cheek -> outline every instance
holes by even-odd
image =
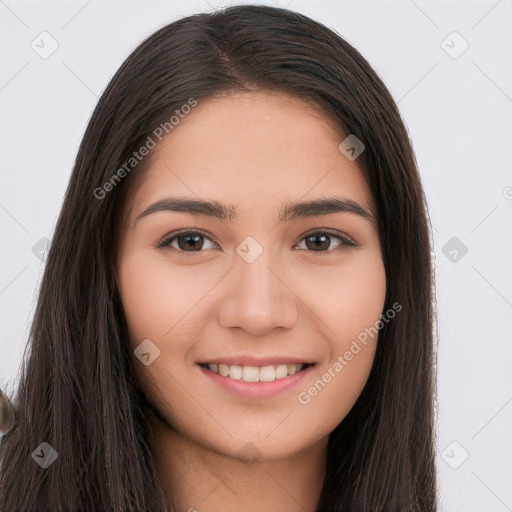
[[[179,306],[183,301],[187,288],[177,280],[177,276],[164,266],[155,261],[150,260],[141,252],[125,257],[119,268],[119,286],[124,311],[128,326],[132,344],[136,344],[147,338],[157,341],[179,320]]]
[[[343,339],[348,334],[352,337],[356,336],[379,320],[384,306],[386,291],[386,278],[383,263],[380,257],[369,255],[368,259],[363,259],[345,275],[341,286],[339,306],[333,305],[336,311],[333,317],[336,321],[335,328],[344,333]]]
[[[336,278],[331,274],[329,282],[325,281],[325,293],[319,294],[315,304],[321,318],[328,326],[328,330],[324,330],[328,343],[328,352],[314,376],[301,387],[298,394],[298,401],[307,412],[307,419],[311,428],[334,429],[355,404],[368,379],[374,359],[378,337],[379,325],[384,306],[386,291],[386,279],[384,266],[380,255],[370,254],[357,258],[344,268],[337,269]]]
[[[378,322],[384,306],[386,291],[386,278],[384,266],[380,254],[376,252],[361,252],[337,267],[319,267],[309,271],[307,275],[308,279],[302,281],[303,293],[315,310],[319,318],[329,327],[324,331],[329,340],[331,347],[338,354],[344,352],[350,345],[351,341],[367,328]]]

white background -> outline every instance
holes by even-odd
[[[512,319],[512,65],[512,0],[459,1],[424,0],[368,1],[285,0],[265,3],[301,12],[337,31],[363,54],[386,83],[397,102],[411,135],[428,200],[435,240],[437,293],[440,343],[438,360],[439,418],[437,463],[441,486],[442,512],[512,512],[511,460],[512,404],[512,338],[509,327]],[[119,66],[140,41],[160,27],[179,18],[226,5],[213,0],[179,1],[70,0],[55,2],[0,0],[0,227],[1,231],[0,300],[0,386],[11,395],[15,386],[44,264],[35,254],[51,237],[78,146],[97,99]],[[58,44],[57,50],[44,60],[30,45],[51,48],[52,37]],[[462,256],[461,243],[468,249]]]

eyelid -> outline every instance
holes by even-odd
[[[198,229],[192,228],[184,228],[179,230],[172,232],[166,235],[156,244],[155,248],[161,248],[170,247],[171,249],[175,249],[169,246],[172,240],[180,235],[189,234],[195,235],[199,235],[210,240],[218,247],[220,246],[215,240],[213,236],[206,231]],[[183,253],[190,252],[195,252],[193,251],[178,251]],[[195,251],[198,252],[205,252],[203,251]]]
[[[316,228],[301,236],[301,240],[315,234],[326,234],[332,237],[336,237],[344,241],[345,241],[354,246],[358,245],[353,238],[349,236],[343,232],[327,228]]]
[[[184,234],[199,235],[212,241],[218,249],[220,245],[216,242],[215,238],[206,231],[200,229],[190,228],[183,228],[183,229],[172,232],[166,235],[156,244],[155,248],[169,248],[172,250],[182,253],[189,254],[205,252],[206,251],[185,251],[174,248],[170,246],[171,241],[172,241],[180,235]],[[341,245],[346,247],[357,247],[360,245],[350,237],[344,233],[339,231],[327,228],[316,228],[307,232],[301,236],[298,243],[315,234],[325,234],[333,238],[337,238],[341,241]],[[306,252],[311,252],[317,254],[328,254],[333,253],[337,248],[324,251],[310,251],[306,250]],[[297,244],[294,244],[294,249]]]

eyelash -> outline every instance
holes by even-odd
[[[193,230],[181,230],[170,234],[163,238],[156,246],[156,248],[165,248],[177,252],[185,254],[188,256],[197,253],[205,252],[204,250],[194,251],[186,251],[172,247],[171,246],[172,241],[182,235],[198,235],[208,239],[218,246],[218,244],[207,234],[205,232]],[[314,235],[328,235],[330,239],[336,238],[342,242],[339,247],[334,249],[330,249],[323,251],[315,251],[306,249],[306,252],[310,252],[316,255],[322,255],[329,254],[337,250],[343,250],[352,247],[357,247],[358,245],[347,237],[332,232],[327,230],[318,230],[309,233],[303,236],[300,241],[301,241]]]

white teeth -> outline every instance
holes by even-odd
[[[204,365],[210,370],[223,376],[247,382],[271,382],[275,380],[281,379],[299,372],[304,368],[305,364],[283,364],[275,366],[268,366],[260,367],[235,365],[229,366],[222,363],[218,364],[213,363]]]
[[[259,369],[259,380],[260,380],[264,382],[270,382],[274,381],[276,376],[275,374],[275,370],[273,366],[266,366]]]
[[[242,376],[242,367],[240,366],[234,365],[229,368],[229,377],[239,380],[241,380]]]
[[[296,366],[296,365],[291,366],[293,367],[288,367],[288,372],[289,374],[293,374],[297,373],[298,369]]]
[[[281,365],[279,365],[276,370],[276,379],[280,379],[286,377],[288,373],[287,370],[287,365],[283,364]]]
[[[228,377],[229,377],[230,373],[229,367],[227,365],[223,364],[219,364],[218,367],[218,373],[223,376]],[[215,371],[212,367],[214,366],[212,365],[208,365],[208,368],[213,371]]]
[[[241,374],[243,380],[247,382],[255,382],[259,381],[259,372],[258,368],[254,367],[252,367],[246,366],[248,367],[243,367],[242,376]],[[230,377],[231,375],[232,369],[231,371],[230,369]]]

